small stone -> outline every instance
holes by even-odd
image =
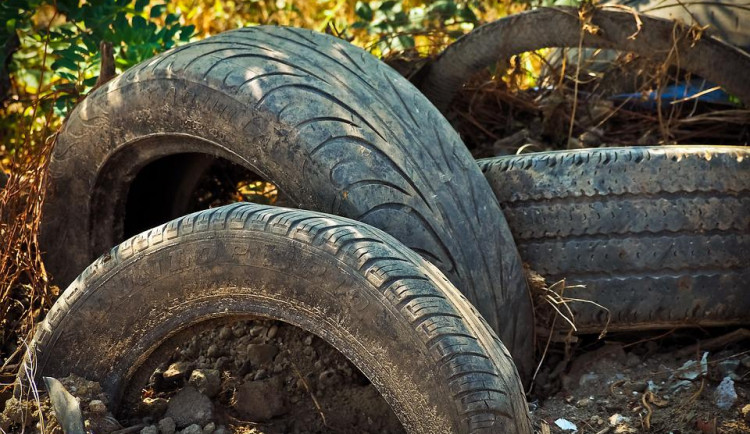
[[[170,416],[165,418],[161,419],[158,423],[159,430],[161,434],[174,434],[176,430],[176,425],[174,421]]]
[[[584,386],[591,383],[595,383],[599,382],[600,378],[600,376],[592,372],[588,372],[590,373],[583,374],[579,379],[579,386],[583,387]]]
[[[154,425],[150,425],[145,427],[140,430],[140,434],[159,434],[158,428]]]
[[[211,434],[215,432],[216,426],[214,422],[211,422],[209,423],[203,427],[202,432],[202,434]]]
[[[285,414],[287,410],[284,400],[282,378],[280,377],[273,378],[260,381],[246,382],[239,386],[234,395],[235,408],[242,418],[255,422],[263,422],[277,416]]]
[[[182,379],[187,377],[192,367],[190,363],[182,361],[173,363],[169,366],[167,370],[162,373],[164,379],[170,381],[174,381]]]
[[[232,334],[236,337],[238,338],[244,336],[247,332],[247,326],[243,323],[237,323],[232,326]]]
[[[200,425],[196,424],[193,424],[188,426],[181,431],[180,430],[180,434],[201,434],[204,432],[203,431]]]
[[[278,328],[279,329],[277,325],[272,325],[268,330],[266,334],[267,339],[271,339],[275,338],[278,332]]]
[[[249,332],[250,336],[255,337],[263,335],[266,335],[267,332],[267,328],[263,326],[257,325],[251,328]]]
[[[219,393],[221,385],[221,380],[220,371],[215,369],[197,369],[192,372],[189,380],[189,384],[193,385],[198,391],[210,398],[214,397]]]
[[[214,363],[214,369],[221,370],[225,368],[229,365],[230,361],[229,357],[223,356],[218,358],[217,358],[215,362]]]
[[[320,384],[326,386],[330,386],[338,383],[340,379],[335,370],[329,369],[324,371],[320,374],[318,379]]]
[[[312,344],[312,339],[313,339],[312,335],[307,335],[303,341],[304,345],[309,346]]]
[[[628,385],[630,390],[635,391],[633,392],[643,393],[649,388],[649,384],[646,382],[641,382],[635,381],[637,382],[630,382]]]
[[[641,358],[632,352],[627,354],[626,362],[625,363],[627,367],[634,367],[638,366],[641,362]]]
[[[163,376],[163,371],[158,369],[149,377],[149,383],[155,391],[160,391],[164,390],[168,386],[166,381]]]
[[[223,426],[219,426],[214,432],[214,434],[229,434],[229,431]]]
[[[725,377],[717,388],[715,394],[716,406],[723,410],[727,410],[731,408],[734,404],[738,397],[734,385],[734,381],[729,376]]]
[[[722,361],[718,363],[718,367],[722,377],[729,376],[733,376],[740,365],[740,360],[734,359],[728,359]]]
[[[220,355],[220,351],[218,345],[214,344],[211,344],[208,348],[205,354],[209,357],[214,358]]]
[[[227,326],[225,326],[220,329],[218,337],[222,340],[226,340],[230,338],[233,335],[231,327]]]
[[[265,365],[273,361],[274,357],[278,354],[279,350],[276,346],[267,344],[248,344],[246,353],[248,360],[251,362],[252,366],[256,368],[260,366]]]
[[[139,404],[139,413],[152,415],[156,417],[159,417],[165,413],[168,407],[168,403],[166,399],[158,397],[160,398],[146,398],[142,400]]]
[[[177,427],[181,428],[193,424],[205,425],[213,416],[213,405],[210,399],[191,386],[187,386],[181,390],[169,400],[166,416],[173,419]]]
[[[304,380],[301,378],[299,378],[296,382],[295,387],[300,390],[306,390],[306,386]]]
[[[93,400],[89,403],[88,408],[89,412],[90,412],[96,415],[103,415],[107,413],[107,409],[106,406],[103,401],[99,400]]]
[[[584,145],[577,138],[571,137],[568,139],[567,148],[570,149],[580,149],[584,147]]]
[[[583,407],[587,407],[591,402],[592,401],[588,398],[585,398],[581,399],[576,402],[576,406],[580,408]]]
[[[602,140],[603,133],[600,129],[596,128],[591,128],[580,135],[579,139],[585,147],[597,147],[601,144]]]

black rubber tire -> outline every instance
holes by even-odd
[[[750,322],[750,205],[750,149],[743,147],[667,146],[669,147],[607,148],[537,153],[480,160],[479,165],[500,201],[524,260],[536,271],[554,281],[566,278],[569,285],[583,284],[585,289],[568,289],[567,296],[594,301],[608,308],[612,315],[611,330],[746,324]],[[606,312],[590,304],[572,303],[580,330],[598,332],[604,324]]]
[[[746,104],[750,104],[750,85],[746,78],[746,71],[750,70],[750,54],[710,36],[710,32],[694,39],[693,29],[681,23],[640,14],[638,22],[630,11],[597,8],[592,11],[591,25],[599,30],[595,32],[583,31],[578,9],[571,7],[543,7],[508,16],[481,26],[457,40],[443,51],[434,62],[428,64],[415,76],[418,86],[437,108],[446,113],[455,96],[466,82],[478,72],[514,55],[550,47],[579,47],[614,49],[632,52],[661,61],[671,58],[681,69],[696,73],[722,86]]]
[[[500,208],[467,149],[447,121],[409,82],[372,56],[340,39],[306,30],[280,27],[251,27],[228,32],[174,49],[131,69],[88,96],[69,117],[58,139],[51,164],[52,184],[45,206],[41,241],[49,270],[61,286],[67,284],[93,259],[123,239],[129,189],[141,169],[153,161],[170,155],[194,152],[220,156],[248,168],[277,185],[294,206],[352,218],[384,230],[434,263],[477,307],[511,349],[522,371],[527,374],[532,356],[532,316],[530,300],[519,257]],[[169,201],[171,184],[179,184],[182,167],[151,187],[167,191],[157,201]],[[184,214],[172,206],[172,214],[138,231]]]
[[[40,326],[31,347],[36,359],[36,377],[78,375],[99,382],[110,398],[117,404],[131,378],[139,378],[141,366],[155,366],[146,359],[175,333],[188,332],[204,321],[259,316],[287,322],[317,335],[346,355],[377,387],[409,433],[532,433],[531,426],[520,380],[507,350],[474,308],[436,268],[384,232],[355,221],[314,212],[240,203],[191,214],[129,239],[92,264],[68,287]]]

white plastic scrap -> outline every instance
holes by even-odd
[[[708,352],[704,352],[700,363],[701,369],[701,376],[706,376],[708,373],[708,362],[707,358],[709,353]]]
[[[615,414],[611,416],[610,417],[608,421],[609,421],[610,426],[615,427],[621,424],[625,424],[630,423],[631,419],[628,417],[623,416],[620,414]]]
[[[564,431],[570,431],[577,432],[577,426],[573,423],[565,419],[561,418],[560,418],[555,421],[555,425],[556,425],[561,429]]]
[[[688,380],[692,381],[706,375],[708,371],[708,360],[707,362],[708,352],[705,352],[702,357],[700,362],[693,360],[688,360],[672,374],[672,378],[677,378],[683,380]]]
[[[707,375],[708,371],[708,352],[704,352],[700,362],[693,360],[686,361],[682,366],[672,373],[670,379],[682,380],[671,385],[670,389],[674,392],[677,392],[682,389],[692,387],[692,382]]]
[[[731,408],[737,400],[738,396],[735,390],[734,382],[730,376],[726,376],[717,388],[715,393],[716,405],[723,410],[727,410]]]

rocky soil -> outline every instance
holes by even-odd
[[[716,352],[702,351],[678,338],[651,339],[645,332],[646,342],[633,344],[639,340],[631,337],[620,342],[614,340],[593,350],[587,350],[567,361],[564,354],[553,354],[538,375],[530,406],[539,433],[638,433],[711,434],[750,433],[750,342],[742,342],[726,345]],[[694,330],[682,333],[695,335],[700,333]]]
[[[109,402],[98,384],[72,375],[60,381],[79,400],[86,426],[93,433],[189,434],[258,433],[400,433],[404,431],[392,411],[370,383],[351,363],[324,341],[291,325],[267,320],[248,320],[212,329],[193,336],[155,370],[139,399],[114,416],[109,410]],[[697,330],[672,333],[665,337],[656,334],[620,335],[601,340],[591,337],[573,338],[574,343],[551,345],[529,396],[531,411],[537,433],[620,433],[729,434],[750,432],[750,341],[738,339],[706,352],[694,345]],[[10,399],[0,419],[0,427],[6,432],[62,432],[47,400],[41,401],[44,429],[39,421],[39,404]]]
[[[193,337],[156,370],[143,390],[140,402],[123,409],[116,417],[108,409],[109,402],[98,384],[73,376],[61,380],[63,384],[79,400],[86,427],[95,433],[188,434],[221,434],[230,432],[266,434],[289,433],[304,434],[337,432],[376,433],[400,433],[404,432],[394,413],[367,379],[339,352],[322,340],[293,326],[284,323],[262,320],[249,320],[235,323],[201,333]],[[37,407],[33,402],[19,403],[12,399],[0,421],[0,425],[6,432],[19,430],[24,426],[32,431],[42,432]],[[43,432],[62,433],[48,402],[40,404],[46,420]]]

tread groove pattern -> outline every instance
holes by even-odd
[[[746,284],[750,270],[750,148],[715,146],[664,146],[658,147],[607,148],[549,152],[487,159],[478,162],[504,211],[523,258],[536,271],[553,281],[566,278],[568,284],[585,285],[566,291],[571,297],[594,301],[608,308],[612,316],[609,330],[668,327],[679,325],[732,325],[750,321],[750,301]],[[602,310],[592,304],[573,303],[579,330],[598,332],[606,318]]]
[[[99,253],[124,237],[118,231],[121,215],[115,208],[127,205],[127,188],[109,178],[123,179],[137,171],[138,166],[176,152],[204,152],[240,163],[277,185],[295,206],[351,217],[361,216],[426,256],[471,300],[512,350],[523,373],[530,372],[533,348],[527,335],[533,317],[518,252],[499,206],[457,133],[421,93],[396,72],[363,51],[329,35],[271,26],[240,29],[170,50],[130,70],[93,92],[69,117],[57,142],[51,170],[60,195],[49,195],[45,215],[61,216],[44,224],[42,242],[49,258],[67,258],[52,272],[68,282]],[[98,168],[126,159],[137,145],[137,160],[122,177]],[[148,142],[158,136],[180,141],[170,148]],[[80,205],[72,218],[71,199]],[[107,195],[93,197],[91,192],[108,191]],[[190,151],[172,150],[184,144]],[[74,259],[69,252],[79,250]]]
[[[231,234],[238,232],[257,232],[302,243],[324,251],[361,274],[372,286],[414,329],[436,367],[436,375],[441,375],[457,410],[464,419],[467,433],[485,432],[488,420],[496,429],[501,426],[504,432],[531,433],[531,426],[520,381],[509,354],[489,327],[477,315],[466,315],[474,310],[460,293],[444,279],[437,279],[432,275],[434,268],[417,255],[380,230],[342,218],[313,212],[241,203],[190,214],[125,241],[89,266],[60,297],[39,329],[30,347],[38,354],[39,372],[44,372],[59,359],[49,355],[66,323],[101,286],[102,282],[110,281],[112,273],[123,267],[143,267],[142,257],[166,246],[162,234],[167,234],[169,246],[177,247],[186,235],[188,240],[234,238]],[[352,245],[363,246],[376,255],[361,266],[361,257],[354,254]],[[134,244],[142,245],[137,256],[132,253]],[[367,270],[380,269],[377,279]],[[414,276],[400,275],[408,268]],[[388,297],[396,291],[400,298]],[[320,244],[326,238],[327,244]]]

